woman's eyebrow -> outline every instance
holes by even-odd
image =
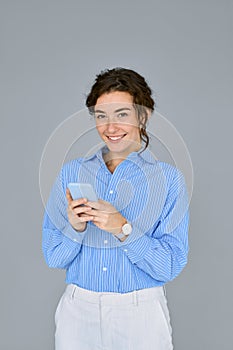
[[[107,113],[101,110],[96,110],[93,112],[98,113]]]
[[[124,110],[128,110],[131,111],[131,109],[126,107],[122,107],[124,108],[120,108],[114,111],[114,113],[116,113],[120,112]],[[105,114],[107,112],[100,110],[96,110],[93,112],[97,113],[101,113]]]
[[[120,112],[124,110],[129,110],[129,111],[132,109],[125,107],[118,109],[113,112],[116,113]]]

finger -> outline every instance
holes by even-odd
[[[89,212],[91,212],[92,208],[83,206],[79,206],[74,208],[73,207],[72,212],[79,215],[83,213],[87,213],[89,215],[93,215]]]
[[[85,213],[81,213],[80,215],[79,213],[79,217],[84,217],[91,216]]]
[[[71,209],[73,209],[87,203],[87,199],[85,198],[78,198],[80,199],[72,200],[72,202],[70,203]]]
[[[66,189],[66,197],[69,204],[70,204],[73,199],[71,195],[70,191],[67,187]]]
[[[95,223],[100,223],[98,224],[104,223],[104,222],[103,218],[95,216],[92,215],[93,219],[94,224]]]
[[[79,222],[85,222],[92,221],[93,220],[93,216],[84,216],[86,217],[83,216],[81,217],[79,217]]]
[[[88,206],[89,206],[94,209],[100,209],[100,204],[101,203],[97,202],[92,201],[94,202],[89,201],[85,204]]]
[[[102,211],[95,209],[91,208],[91,210],[88,210],[88,214],[94,216],[95,218],[100,217],[98,218],[104,217],[106,216],[104,211]]]
[[[117,213],[117,210],[116,209],[112,207],[108,208],[101,206],[97,209],[98,208],[92,208],[92,210],[91,214],[95,216],[104,216],[111,215]],[[89,204],[91,202],[88,202],[88,206]]]
[[[93,216],[88,215],[84,216],[83,215],[81,216],[73,215],[71,219],[72,223],[77,224],[81,222],[84,222],[93,220]]]
[[[116,208],[115,208],[109,203],[103,200],[100,200],[99,198],[98,202],[94,202],[88,201],[86,204],[94,209],[95,209],[102,212],[103,213],[113,214],[117,212]]]

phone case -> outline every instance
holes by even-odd
[[[69,183],[68,186],[69,189],[72,197],[73,199],[86,198],[90,201],[98,201],[97,195],[96,194],[91,184],[87,183]]]

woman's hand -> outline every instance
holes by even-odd
[[[86,204],[87,206],[92,208],[92,209],[88,211],[88,215],[90,215],[93,217],[92,222],[99,228],[113,234],[117,234],[121,232],[122,227],[127,221],[121,214],[121,213],[117,211],[115,207],[108,202],[107,202],[103,200],[99,199],[98,202],[87,202]]]
[[[77,231],[84,231],[86,228],[87,222],[93,220],[93,216],[92,216],[88,213],[92,210],[90,209],[92,208],[84,206],[87,204],[87,199],[83,198],[77,199],[78,200],[73,200],[73,199],[68,188],[66,190],[66,196],[68,203],[67,211],[68,217],[68,219],[72,227]]]

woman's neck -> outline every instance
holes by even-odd
[[[132,149],[129,153],[129,149],[127,152],[116,152],[116,153],[109,151],[103,155],[103,160],[104,158],[105,163],[109,170],[113,173],[116,167],[123,161],[127,158],[130,153],[139,151],[141,147],[141,145],[136,149]]]
[[[116,155],[113,155],[109,154],[110,152],[104,155],[104,160],[107,167],[111,173],[113,173],[116,167],[123,161],[124,161],[125,157],[123,158]]]

